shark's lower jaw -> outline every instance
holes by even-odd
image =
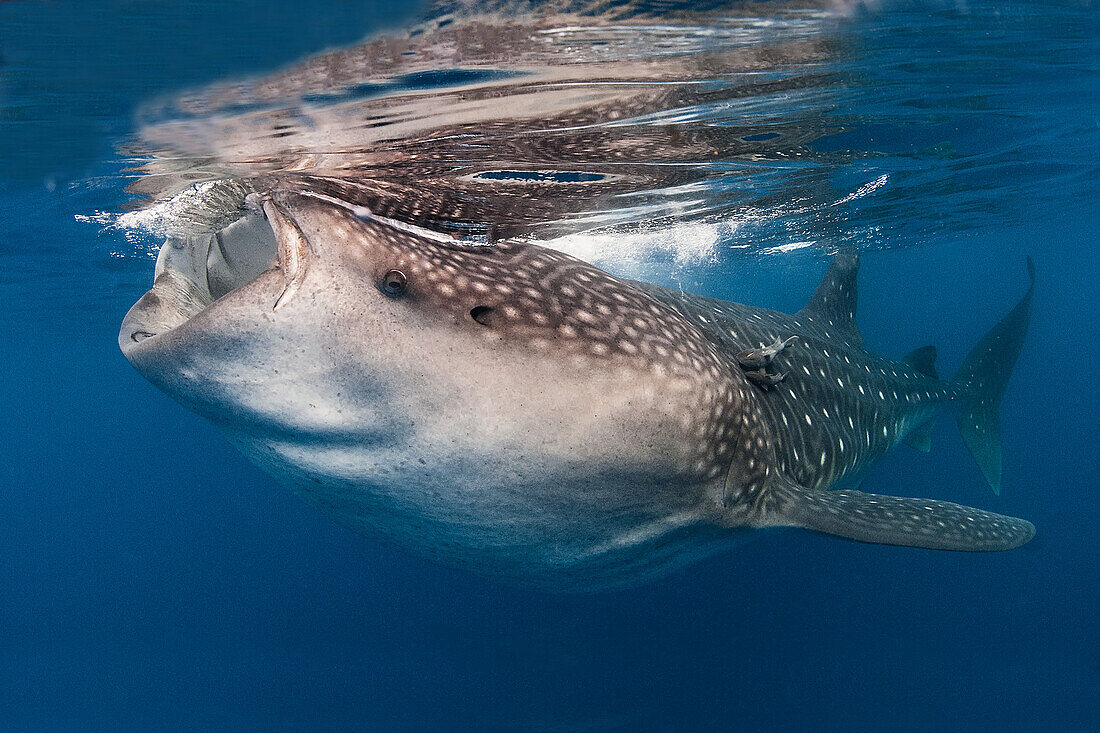
[[[137,345],[172,331],[203,311],[216,301],[254,281],[263,273],[278,266],[277,246],[273,231],[263,216],[248,215],[214,234],[169,237],[161,247],[157,260],[153,287],[138,300],[125,317],[119,333],[119,346],[128,358]]]

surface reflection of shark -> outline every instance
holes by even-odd
[[[866,351],[855,325],[857,260],[839,254],[807,306],[794,316],[619,279],[562,253],[517,240],[482,247],[385,217],[326,195],[300,191],[278,191],[249,200],[256,212],[207,240],[165,245],[154,285],[130,310],[119,334],[120,348],[142,374],[185,405],[214,421],[247,456],[301,496],[355,529],[459,566],[552,588],[596,588],[639,582],[720,550],[754,529],[792,525],[860,541],[952,550],[1007,550],[1027,542],[1035,530],[1025,521],[941,501],[868,494],[850,488],[870,465],[902,440],[925,448],[932,419],[947,408],[955,408],[965,440],[994,489],[1001,483],[997,406],[1027,329],[1031,293],[974,348],[954,380],[937,379],[930,346],[897,363]]]
[[[533,232],[548,236],[597,227],[724,220],[741,211],[759,212],[773,206],[826,207],[837,198],[829,189],[831,164],[852,154],[815,152],[811,143],[838,127],[824,121],[839,79],[829,66],[839,47],[834,16],[809,4],[704,2],[705,10],[674,10],[694,3],[542,3],[463,3],[440,9],[420,26],[316,57],[274,76],[223,83],[147,106],[129,150],[142,161],[131,190],[161,202],[194,183],[230,180],[253,191],[296,186],[370,208],[377,214],[434,229],[493,239]],[[198,208],[184,217],[222,226],[223,207]]]

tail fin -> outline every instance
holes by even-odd
[[[983,474],[995,493],[1000,494],[1002,461],[998,408],[1007,383],[1022,346],[1028,327],[1035,276],[1034,264],[1029,256],[1027,262],[1031,283],[1027,292],[1013,310],[991,329],[970,352],[952,382],[967,394],[957,407],[956,418],[964,441],[977,462]]]

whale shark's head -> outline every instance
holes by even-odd
[[[569,545],[573,529],[554,529],[558,524],[601,535],[584,542],[612,541],[608,533],[637,529],[638,524],[699,506],[699,493],[724,480],[734,453],[745,391],[707,340],[687,319],[635,286],[565,254],[518,241],[475,246],[377,217],[335,200],[306,193],[276,193],[263,201],[259,212],[202,241],[169,241],[162,250],[154,286],[127,313],[118,339],[123,353],[144,376],[185,405],[214,421],[258,464],[352,523],[386,531],[384,515],[398,513],[410,523],[427,518],[510,536],[462,540],[474,545],[507,542]],[[522,530],[529,523],[540,524],[542,536]],[[604,515],[602,526],[587,521]]]

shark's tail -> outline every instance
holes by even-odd
[[[1029,324],[1031,304],[1035,281],[1034,263],[1028,257],[1027,262],[1031,283],[1027,292],[1013,310],[992,328],[969,353],[952,382],[965,396],[956,406],[956,416],[962,437],[994,492],[1000,494],[1002,461],[998,408],[1007,383],[1022,346]]]

